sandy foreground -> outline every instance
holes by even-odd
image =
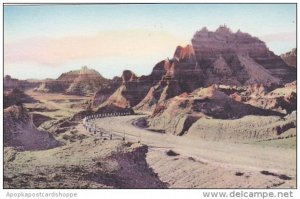
[[[174,136],[150,131],[136,127],[132,123],[143,116],[139,115],[135,116],[118,117],[104,118],[96,120],[96,125],[116,135],[122,136],[125,134],[126,139],[132,141],[136,142],[140,140],[141,143],[149,146],[149,151],[146,159],[150,166],[159,176],[162,181],[169,183],[169,187],[180,188],[178,187],[219,188],[225,188],[234,187],[247,188],[251,187],[255,188],[276,187],[295,187],[296,183],[296,150],[291,148],[280,148],[271,146],[237,143],[204,141],[199,139],[182,136]],[[171,156],[165,155],[168,150],[175,151],[178,155]]]
[[[134,125],[135,121],[148,115],[133,115],[129,116],[109,117],[95,120],[95,124],[106,132],[102,138],[99,132],[95,134],[85,130],[81,121],[75,126],[65,132],[54,136],[65,145],[53,149],[36,151],[17,151],[9,147],[4,147],[4,188],[11,188],[296,188],[296,147],[285,147],[281,144],[265,143],[237,143],[221,141],[205,141],[194,136],[176,136],[147,130]],[[72,105],[85,101],[74,96],[54,95],[47,95],[28,93],[41,102],[27,106],[37,113],[56,118],[67,118],[83,108]],[[109,138],[108,134],[113,134],[113,140]],[[125,141],[121,140],[125,134]],[[295,142],[295,137],[291,140]]]

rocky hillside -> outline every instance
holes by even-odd
[[[140,82],[140,78],[137,77],[132,71],[126,70],[124,70],[122,76],[122,83],[108,99],[100,105],[100,108],[103,107],[112,105],[117,107],[126,108],[132,107],[136,105],[145,95],[149,87],[148,83]],[[97,96],[96,100],[103,96]]]
[[[282,87],[273,89],[264,87],[262,84],[258,84],[240,87],[233,86],[215,85],[205,88],[200,88],[191,93],[185,93],[160,103],[156,106],[150,119],[148,119],[148,126],[150,129],[178,135],[182,135],[186,133],[193,123],[201,119],[202,122],[205,118],[206,120],[215,119],[222,121],[233,120],[238,120],[246,116],[251,115],[256,118],[265,116],[265,119],[272,116],[277,117],[274,121],[281,120],[280,117],[291,113],[296,110],[296,82],[293,82]],[[273,126],[273,135],[277,128],[281,129],[284,127],[280,126]],[[293,124],[291,128],[295,128],[295,124]],[[198,126],[202,126],[199,122]]]
[[[282,87],[277,88],[269,92],[267,88],[260,84],[256,84],[246,87],[244,91],[243,90],[237,91],[229,96],[237,101],[257,107],[268,110],[272,110],[284,114],[288,114],[296,110],[297,101],[296,86],[296,82],[292,82],[287,84]]]
[[[225,120],[232,119],[237,119],[249,115],[275,115],[279,116],[284,114],[268,109],[264,109],[260,107],[256,107],[236,100],[218,86],[214,85],[206,88],[200,88],[189,94],[187,92],[159,104],[155,108],[152,116],[149,120],[149,129],[161,131],[162,130],[168,133],[179,135],[184,134],[194,122],[200,118],[217,119],[221,119]]]
[[[208,86],[214,83],[229,85],[249,85],[254,83],[271,84],[284,84],[296,80],[296,72],[295,68],[290,67],[278,56],[268,49],[265,43],[257,38],[250,35],[250,34],[241,32],[240,30],[234,33],[226,26],[221,26],[215,31],[210,31],[205,28],[196,32],[192,40],[192,44],[195,51],[196,57],[198,63],[204,71],[205,77],[205,85]]]
[[[291,51],[281,55],[280,56],[284,61],[284,62],[290,66],[296,67],[297,65],[297,49],[295,48],[291,50]]]
[[[47,80],[42,83],[39,88],[36,89],[36,91],[49,92],[53,92],[69,94],[76,95],[85,95],[92,94],[96,93],[99,89],[104,88],[107,86],[109,81],[100,75],[96,70],[90,69],[85,66],[80,70],[72,71],[65,73],[62,74],[58,79],[54,80]]]
[[[156,104],[185,92],[191,92],[202,85],[203,85],[203,72],[197,62],[193,48],[190,44],[185,47],[178,46],[175,51],[173,58],[170,61],[169,59],[162,62],[163,64],[163,68],[161,77],[154,86],[152,86],[143,100],[137,105],[135,107],[136,110],[153,110]]]
[[[261,84],[268,88],[275,88],[296,80],[296,69],[287,65],[283,60],[268,49],[263,41],[246,33],[239,31],[235,33],[225,26],[221,26],[215,31],[210,31],[205,28],[195,34],[192,40],[192,45],[182,46],[177,47],[172,58],[161,61],[155,65],[150,75],[138,77],[131,71],[125,70],[120,78],[110,81],[106,80],[108,86],[100,87],[88,106],[97,109],[105,107],[133,108],[138,111],[153,111],[157,105],[162,103],[171,98],[179,95],[183,93],[190,93],[201,87],[208,87],[215,84],[241,87],[256,84]],[[74,90],[81,86],[67,86],[66,91]],[[69,74],[60,78],[67,80],[72,79]]]
[[[4,109],[4,147],[14,147],[19,150],[37,150],[48,149],[56,147],[60,145],[60,143],[54,139],[54,138],[50,133],[41,131],[36,128],[33,123],[30,115],[26,109],[22,105],[18,106],[14,105]]]
[[[296,70],[284,63],[280,57],[269,51],[264,42],[246,33],[239,32],[232,33],[230,29],[225,26],[220,26],[215,32],[209,31],[205,28],[195,34],[192,40],[192,44],[185,47],[178,46],[175,52],[173,58],[164,62],[161,79],[159,79],[155,85],[151,87],[147,95],[139,104],[135,106],[135,110],[153,110],[158,103],[185,92],[189,93],[200,87],[207,87],[216,84],[220,85],[243,86],[257,84],[261,84],[268,87],[273,86],[278,86],[288,82],[296,80]]]
[[[110,84],[112,89],[100,89],[94,96],[91,103],[93,108],[102,107],[107,107],[111,105],[114,107],[124,108],[125,107],[129,107],[131,108],[139,103],[146,95],[150,88],[156,84],[157,82],[161,80],[162,76],[166,73],[165,69],[166,59],[156,64],[153,69],[150,75],[144,75],[138,78],[132,71],[126,70],[122,72],[121,78],[116,77],[112,80]]]
[[[117,90],[120,85],[121,87],[122,82],[122,78],[116,76],[111,80],[109,80],[109,83],[107,87],[100,88],[94,95],[91,100],[90,105],[92,107],[97,107],[105,101]]]

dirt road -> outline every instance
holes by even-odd
[[[96,120],[96,125],[108,131],[112,132],[121,136],[125,133],[126,139],[132,141],[137,141],[139,140],[150,147],[149,154],[151,154],[155,151],[165,154],[161,152],[171,149],[177,153],[182,157],[188,157],[204,163],[225,168],[238,171],[250,171],[254,173],[261,173],[266,174],[262,171],[270,172],[265,175],[276,178],[281,175],[285,175],[290,177],[289,186],[295,186],[296,172],[296,150],[292,149],[288,149],[271,147],[266,147],[258,145],[244,144],[239,143],[219,142],[204,141],[199,139],[192,139],[187,137],[164,134],[150,131],[136,127],[132,123],[136,120],[145,116],[143,115],[134,115],[132,116],[110,117]],[[255,187],[259,185],[253,185],[249,187]],[[155,156],[158,157],[156,152]]]

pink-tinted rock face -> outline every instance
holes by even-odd
[[[163,61],[160,65],[162,68],[160,71],[161,78],[152,86],[145,97],[140,103],[136,105],[135,109],[140,110],[153,110],[156,104],[175,96],[180,94],[184,92],[191,92],[203,84],[203,73],[196,61],[194,51],[192,45],[188,45],[185,47],[178,46],[175,51],[174,55],[172,59]],[[154,68],[152,75],[154,74],[155,70]]]
[[[108,86],[100,89],[96,92],[92,98],[91,103],[91,107],[97,107],[108,99],[117,89],[122,83],[122,78],[118,77],[115,77],[111,80],[109,80]]]
[[[171,60],[168,59],[160,62],[155,65],[150,75],[138,77],[132,72],[127,70],[122,73],[122,85],[101,105],[115,104],[113,105],[124,107],[131,107],[135,106],[139,109],[148,109],[155,105],[160,101],[162,101],[178,95],[183,92],[190,92],[202,85],[203,80],[201,71],[196,61],[194,52],[192,46],[190,45],[185,47],[177,46],[174,56]]]
[[[174,55],[174,59],[178,61],[179,62],[195,62],[196,60],[195,53],[192,45],[188,45],[185,47],[179,46],[177,47],[175,52]]]
[[[103,109],[103,107],[108,107],[112,106],[124,108],[127,108],[135,106],[139,101],[141,101],[146,94],[149,88],[150,87],[149,82],[145,81],[139,82],[140,78],[137,77],[132,71],[126,70],[124,70],[121,79],[122,79],[122,83],[112,94],[112,95],[107,98],[98,108],[99,109]],[[102,97],[99,94],[98,98]]]
[[[220,85],[239,86],[258,84],[269,86],[278,85],[295,79],[295,70],[284,63],[280,57],[276,56],[273,52],[269,51],[264,42],[246,33],[239,31],[235,33],[225,26],[221,26],[215,32],[209,31],[205,28],[195,34],[191,45],[177,47],[172,58],[161,61],[155,65],[150,75],[138,77],[132,72],[127,70],[122,73],[122,85],[103,103],[124,107],[133,107],[137,110],[154,110],[155,106],[175,96],[185,93],[190,93],[201,87],[208,87],[214,84]],[[104,99],[102,94],[98,99]]]
[[[220,83],[234,85],[247,85],[255,83],[260,83],[265,84],[270,83],[277,84],[281,84],[293,81],[296,79],[296,71],[283,62],[281,58],[269,50],[264,42],[246,33],[239,31],[235,33],[225,26],[220,26],[215,32],[209,31],[205,28],[196,32],[192,40],[192,43],[198,63],[202,68],[206,75],[206,80],[205,85],[208,86],[214,83]],[[257,74],[262,76],[256,79]],[[223,77],[224,73],[226,77]]]
[[[214,84],[236,86],[242,86],[256,84],[262,84],[267,86],[282,85],[287,82],[295,81],[296,77],[296,70],[286,65],[279,56],[277,56],[267,48],[265,43],[257,38],[250,35],[250,34],[239,31],[235,33],[225,26],[220,26],[215,32],[209,31],[205,28],[200,31],[196,32],[192,40],[192,44],[185,47],[178,46],[175,51],[173,58],[160,64],[160,73],[161,79],[156,79],[157,83],[151,88],[146,96],[135,108],[139,110],[145,110],[149,109],[153,110],[156,104],[169,98],[185,92],[189,93],[202,86],[207,87]],[[168,91],[168,95],[164,94]]]
[[[225,57],[229,56],[233,54],[238,54],[247,55],[251,57],[262,57],[269,56],[270,53],[267,48],[264,42],[260,41],[259,39],[248,34],[240,31],[236,33],[232,33],[230,29],[225,26],[221,26],[214,32],[202,29],[201,31],[197,31],[192,39],[192,43],[198,60],[205,59],[210,59],[214,60],[220,55]]]
[[[132,71],[128,70],[123,71],[122,76],[112,81],[116,83],[112,83],[108,84],[111,85],[109,89],[101,89],[97,92],[93,98],[93,106],[101,111],[105,107],[114,107],[125,108],[132,107],[138,104],[146,95],[150,88],[156,84],[162,77],[166,72],[165,65],[165,61],[161,61],[155,65],[151,74],[146,76],[137,77]]]

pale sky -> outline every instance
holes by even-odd
[[[130,69],[138,75],[148,75],[156,63],[162,60],[173,56],[176,46],[189,44],[195,32],[205,26],[210,30],[215,30],[220,25],[225,24],[234,32],[240,29],[262,39],[275,54],[279,54],[289,51],[296,46],[296,4],[138,4],[128,4],[114,5],[95,4],[91,5],[74,5],[4,6],[4,73],[20,79],[33,78],[39,79],[48,78],[57,78],[61,73],[78,69],[85,64],[99,71],[104,77],[111,78],[122,73],[123,69]]]

